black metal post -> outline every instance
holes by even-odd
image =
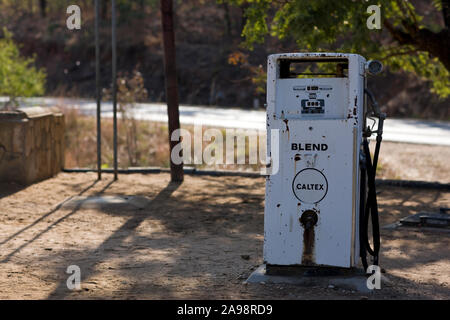
[[[98,180],[101,180],[101,100],[100,79],[100,55],[99,32],[99,21],[100,17],[99,12],[99,0],[95,0],[95,42],[96,64],[96,85],[97,119],[97,166]]]
[[[114,156],[114,180],[118,180],[118,170],[117,147],[117,85],[116,81],[117,75],[117,59],[116,36],[116,0],[111,0],[112,8],[111,14],[112,16],[112,87],[113,109],[113,134]]]

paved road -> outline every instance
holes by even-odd
[[[219,108],[200,106],[186,106],[182,105],[180,108],[180,120],[182,124],[201,124],[205,126],[231,128],[254,129],[265,130],[265,111],[236,109],[234,108]],[[438,122],[398,119],[387,119],[384,128],[383,140],[387,141],[450,146],[450,123],[446,122]],[[26,99],[22,106],[39,105],[58,105],[64,107],[78,109],[82,114],[89,115],[96,115],[96,104],[93,100],[58,98],[33,98],[31,99]],[[149,103],[135,105],[134,115],[137,119],[162,122],[167,122],[166,106],[163,104]],[[102,117],[112,117],[112,103],[102,103]]]

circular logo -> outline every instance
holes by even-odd
[[[312,168],[308,168],[302,170],[295,175],[293,182],[293,191],[297,199],[302,202],[311,204],[320,202],[326,195],[328,190],[328,183],[326,178],[323,173],[316,169]]]

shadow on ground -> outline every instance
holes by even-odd
[[[90,299],[94,298],[137,299],[210,299],[250,298],[299,299],[320,298],[324,299],[409,298],[450,298],[448,269],[450,265],[449,235],[444,233],[423,232],[419,230],[382,231],[383,240],[381,262],[391,283],[384,284],[383,289],[367,296],[339,288],[305,287],[286,285],[243,284],[244,280],[262,261],[264,190],[264,180],[260,178],[224,177],[187,177],[183,184],[171,184],[167,174],[121,176],[119,181],[113,183],[108,174],[106,180],[95,183],[95,174],[62,174],[55,178],[14,193],[14,201],[8,201],[8,195],[0,200],[0,204],[8,213],[9,220],[4,221],[0,241],[2,251],[0,266],[5,272],[0,277],[0,298]],[[423,210],[433,210],[449,202],[449,192],[384,187],[380,195],[381,225],[391,223],[404,216]],[[99,209],[69,208],[59,204],[81,195],[139,195],[149,200],[145,206],[106,206]],[[53,187],[57,193],[52,200],[47,211],[36,212],[26,205],[27,201],[39,203],[42,191]],[[66,282],[69,276],[66,271],[71,264],[81,268],[82,291],[69,291]]]

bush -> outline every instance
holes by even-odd
[[[17,106],[16,97],[26,97],[44,94],[45,88],[45,82],[46,76],[45,72],[34,67],[35,58],[26,58],[21,56],[18,47],[12,39],[12,35],[4,28],[4,38],[0,38],[0,96],[5,96],[9,97],[9,100],[4,107]]]

